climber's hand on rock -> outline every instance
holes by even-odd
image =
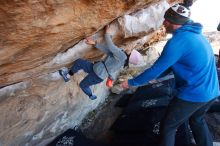
[[[109,33],[111,33],[110,30],[110,26],[109,23],[106,27],[105,25],[105,33],[111,34]]]
[[[85,43],[89,45],[95,45],[96,43],[94,40],[88,37],[87,39],[86,37]]]
[[[128,81],[127,80],[123,82],[120,84],[121,87],[125,89],[129,88]]]

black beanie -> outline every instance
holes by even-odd
[[[182,25],[189,21],[190,19],[190,14],[191,14],[189,9],[187,5],[187,7],[183,4],[175,4],[166,11],[164,16],[165,20],[166,20],[174,24]]]

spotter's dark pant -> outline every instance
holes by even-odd
[[[161,124],[161,137],[160,146],[174,146],[175,142],[175,136],[177,128],[186,121],[189,120],[189,124],[191,128],[197,146],[213,146],[213,142],[212,137],[209,132],[209,130],[205,120],[204,121],[204,116],[207,111],[215,99],[212,100],[208,102],[191,102],[185,101],[175,97],[170,103],[167,110],[166,114]]]

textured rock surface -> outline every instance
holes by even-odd
[[[93,92],[98,95],[98,99],[94,101],[89,100],[82,92],[79,88],[79,82],[87,75],[79,71],[68,83],[64,83],[57,71],[61,67],[66,66],[70,66],[73,61],[80,57],[83,57],[92,60],[100,59],[103,55],[102,53],[84,43],[84,38],[90,35],[102,43],[103,32],[102,28],[107,24],[111,23],[111,28],[114,42],[123,49],[130,50],[134,48],[139,49],[144,48],[153,42],[148,40],[155,40],[160,37],[161,33],[153,33],[158,29],[162,22],[163,13],[167,7],[167,3],[161,0],[61,0],[2,0],[0,3],[0,89],[0,146],[29,146],[36,145],[43,146],[62,132],[69,128],[80,125],[85,116],[91,111],[104,102],[109,93],[104,82],[92,88]],[[116,112],[110,112],[106,115],[110,116]],[[99,126],[104,132],[107,127],[103,127]],[[107,126],[111,119],[108,119]],[[100,123],[104,123],[102,119]]]
[[[0,39],[1,37],[0,46],[1,49],[0,54],[0,85],[2,86],[18,82],[30,77],[37,76],[59,67],[59,65],[45,68],[41,66],[49,61],[58,53],[66,51],[71,46],[72,46],[87,36],[88,36],[99,30],[108,23],[116,18],[125,14],[147,6],[149,3],[158,1],[160,0],[144,0],[140,1],[128,0],[100,0],[96,1],[90,0],[41,0],[27,1],[5,0],[0,2]]]
[[[99,99],[92,101],[90,100],[79,90],[78,85],[79,82],[73,80],[76,78],[72,78],[72,81],[65,84],[60,78],[57,73],[52,73],[50,80],[47,75],[46,78],[43,76],[31,81],[33,82],[20,83],[21,88],[13,92],[12,89],[8,89],[7,93],[11,93],[0,103],[0,112],[1,116],[0,125],[0,132],[1,142],[5,145],[26,145],[35,145],[39,143],[43,140],[57,135],[61,131],[74,126],[78,125],[84,117],[86,113],[95,108],[98,104],[104,100],[107,95],[108,94],[104,92],[105,88],[99,89],[96,87],[92,88],[97,91],[95,93],[99,95]],[[78,75],[77,79],[82,79],[83,75]],[[4,92],[7,88],[3,88],[0,92]]]
[[[214,50],[214,53],[217,55],[219,55],[220,43],[220,32],[205,32],[204,34],[207,38],[211,44]]]
[[[156,3],[160,0],[144,0],[140,1],[130,0],[101,0],[97,1],[89,0],[36,0],[28,1],[6,0],[0,2],[0,76],[0,113],[1,117],[0,122],[0,145],[7,146],[22,146],[37,145],[42,146],[68,128],[79,125],[88,112],[96,108],[99,104],[103,103],[108,94],[108,89],[105,87],[104,82],[92,88],[96,95],[98,95],[98,99],[94,101],[89,100],[82,92],[79,88],[79,83],[86,75],[81,72],[77,73],[68,83],[64,83],[57,71],[61,67],[66,66],[70,66],[75,59],[82,57],[92,60],[98,59],[102,57],[102,53],[85,44],[83,39],[87,36],[93,35],[98,41],[102,42],[103,33],[102,28],[107,24],[111,22],[111,28],[114,42],[124,49],[140,48],[153,36],[151,32],[158,29],[162,21],[163,14],[168,5],[164,2]],[[151,14],[145,19],[147,22],[141,22],[148,26],[133,32],[125,39],[126,33],[131,31],[132,27],[125,23],[126,17],[130,14],[130,17],[141,16],[136,13],[130,13],[135,12],[140,9],[147,14]],[[153,15],[158,17],[155,20],[149,17]],[[151,10],[142,10],[143,7]]]
[[[206,117],[207,121],[209,121],[208,124],[210,130],[212,134],[212,135],[216,141],[220,141],[220,131],[219,127],[220,121],[220,114],[218,113],[210,113],[212,114],[208,114]]]

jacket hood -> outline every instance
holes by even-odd
[[[203,32],[202,31],[203,26],[199,23],[195,23],[191,21],[185,24],[181,27],[177,29],[174,33],[176,33],[184,31],[188,31],[199,34]]]

